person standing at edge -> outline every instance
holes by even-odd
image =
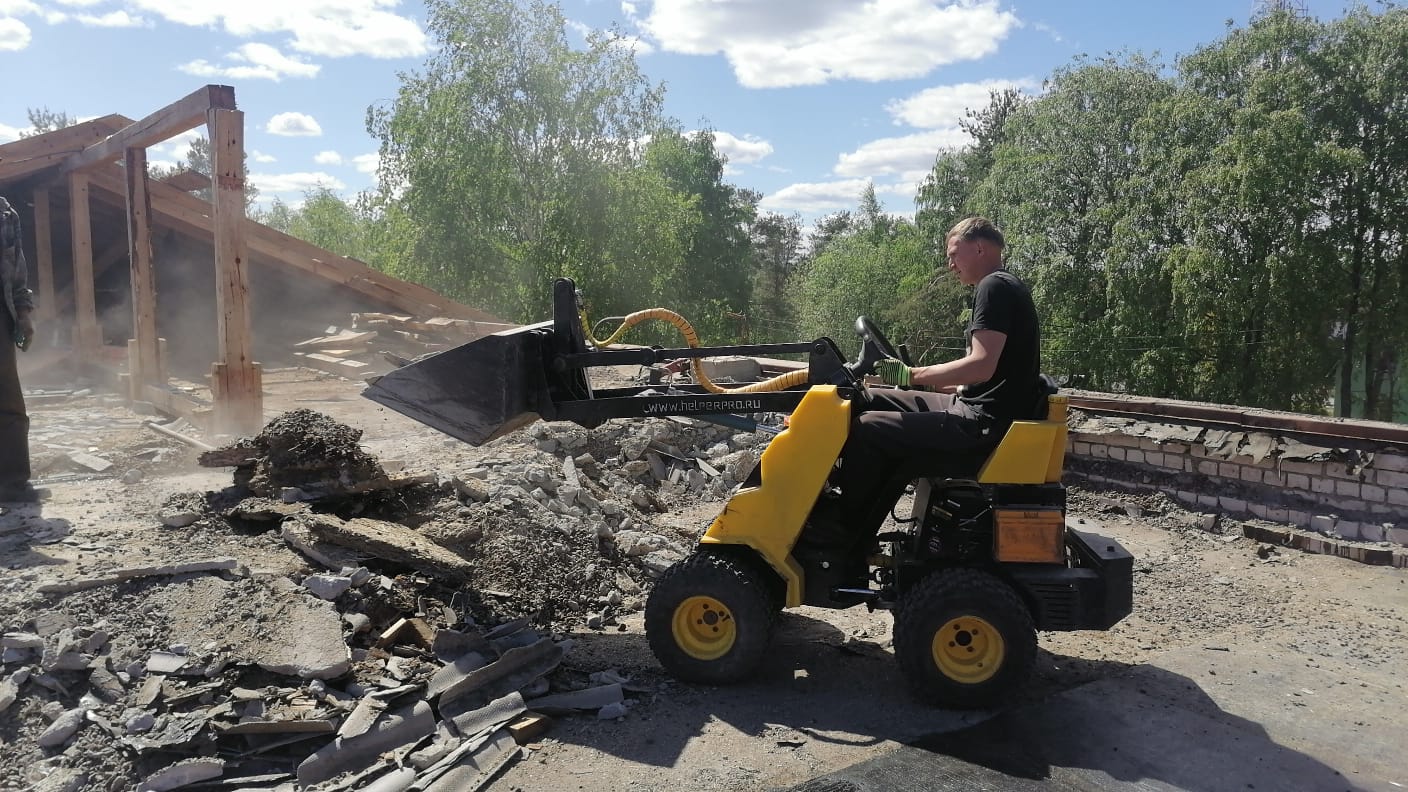
[[[898,389],[871,389],[871,401],[853,423],[841,455],[841,466],[835,481],[841,492],[833,518],[842,525],[822,528],[819,534],[833,534],[838,527],[849,540],[870,536],[884,518],[877,504],[889,502],[883,491],[909,462],[940,471],[955,454],[995,448],[1013,420],[1031,418],[1041,391],[1038,318],[1028,286],[1004,267],[1005,236],[987,218],[971,217],[958,222],[946,235],[948,267],[963,285],[976,287],[967,331],[967,354],[954,361],[912,368],[893,358],[879,362],[875,372],[882,382]]]
[[[0,310],[0,502],[36,502],[41,494],[30,485],[31,472],[28,442],[29,422],[19,381],[17,351],[27,351],[32,342],[35,329],[31,316],[34,306],[33,293],[28,287],[27,263],[23,254],[20,219],[18,214],[5,198],[0,197],[0,294],[4,297]]]

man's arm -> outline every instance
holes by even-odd
[[[944,363],[910,369],[911,385],[925,387],[937,391],[947,392],[960,386],[984,382],[992,377],[1006,342],[1007,334],[994,330],[975,330],[972,334],[970,352],[962,358]]]

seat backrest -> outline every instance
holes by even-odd
[[[1037,396],[1033,404],[1030,419],[1039,421],[1046,420],[1049,407],[1049,396],[1059,393],[1059,387],[1054,379],[1049,375],[1044,373],[1039,375],[1037,391]]]
[[[1037,404],[1033,406],[1034,420],[1015,420],[979,472],[978,481],[985,484],[1034,484],[1059,482],[1063,471],[1067,434],[1066,418],[1068,397],[1056,393],[1059,389],[1052,377],[1042,374],[1039,389],[1041,393]]]

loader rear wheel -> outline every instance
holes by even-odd
[[[894,629],[895,654],[909,685],[920,698],[943,707],[968,708],[992,706],[1017,689],[1028,678],[1035,663],[1036,634],[1030,613],[1014,589],[993,575],[973,569],[950,569],[932,573],[908,592],[899,604]]]
[[[744,560],[698,551],[667,569],[648,597],[645,613],[646,636],[653,653],[669,673],[682,680],[711,684],[727,684],[744,678],[756,668],[766,651],[773,615],[767,584]]]

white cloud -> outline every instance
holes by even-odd
[[[21,131],[27,131],[30,127],[19,128],[0,123],[0,142],[10,142],[19,139]]]
[[[108,0],[53,0],[59,5],[77,8],[89,8],[97,6]]]
[[[885,175],[913,178],[916,173],[919,179],[931,170],[936,156],[941,150],[965,145],[970,140],[964,131],[954,127],[871,141],[852,152],[841,154],[834,169],[837,176],[870,177]]]
[[[277,82],[286,76],[297,77],[315,77],[322,67],[286,56],[276,48],[266,44],[252,42],[241,45],[228,55],[226,64],[219,65],[200,59],[181,65],[178,70],[200,77],[225,78],[240,80],[255,79],[267,79]]]
[[[275,115],[271,118],[266,127],[268,133],[281,136],[299,136],[316,137],[322,135],[321,127],[313,117],[302,113],[292,112],[286,112]]]
[[[30,0],[0,0],[0,16],[11,17],[16,17],[27,14],[34,14],[40,12],[40,7]]]
[[[352,161],[357,171],[367,174],[373,174],[377,173],[380,163],[380,157],[379,153],[374,152],[372,153],[364,154],[353,157]]]
[[[901,100],[892,101],[885,109],[895,118],[895,123],[928,129],[955,127],[969,109],[980,110],[989,104],[991,92],[1012,88],[1029,91],[1040,86],[1037,81],[1030,79],[1009,80],[993,79],[982,81],[933,87]]]
[[[728,132],[715,130],[714,134],[716,150],[727,157],[730,165],[755,163],[774,153],[774,148],[771,143],[756,136],[747,134],[740,138]]]
[[[27,48],[32,38],[31,30],[24,22],[14,18],[0,18],[0,51],[17,51]]]
[[[307,54],[334,57],[361,55],[378,58],[396,58],[424,55],[429,49],[427,37],[416,20],[390,11],[400,4],[400,0],[244,0],[238,3],[217,3],[210,0],[129,0],[129,4],[173,22],[190,26],[220,28],[232,35],[244,38],[260,35],[287,34],[291,36],[289,45],[293,50]]]
[[[251,173],[248,179],[263,193],[293,193],[300,194],[318,187],[324,187],[336,191],[345,190],[345,184],[335,177],[323,172],[296,172],[283,174]]]
[[[251,150],[248,154],[249,159],[257,163],[272,163],[277,161],[276,157],[257,150]]]
[[[339,165],[343,163],[343,158],[338,152],[330,150],[326,150],[318,153],[314,156],[314,162],[321,165]]]
[[[135,17],[122,10],[117,10],[102,15],[80,14],[73,18],[82,25],[92,27],[119,28],[127,28],[149,26],[149,22],[141,17]]]
[[[760,201],[759,209],[763,211],[785,213],[795,211],[810,215],[820,214],[854,207],[870,180],[864,179],[848,180],[817,183],[799,183],[788,186],[766,196]]]
[[[786,214],[797,212],[805,216],[815,216],[837,211],[855,209],[863,192],[873,182],[868,179],[849,179],[829,182],[793,184],[766,196],[760,201],[759,210]],[[883,206],[892,203],[886,198],[896,198],[905,203],[911,202],[915,193],[913,186],[907,182],[873,183],[874,189]],[[889,211],[885,213],[899,217],[908,216],[909,213]]]
[[[635,19],[643,31],[667,51],[700,55],[725,54],[742,86],[755,88],[812,85],[842,79],[875,81],[921,77],[941,65],[988,56],[1019,21],[1013,12],[1000,10],[998,0],[740,0],[653,0],[647,15]]]

